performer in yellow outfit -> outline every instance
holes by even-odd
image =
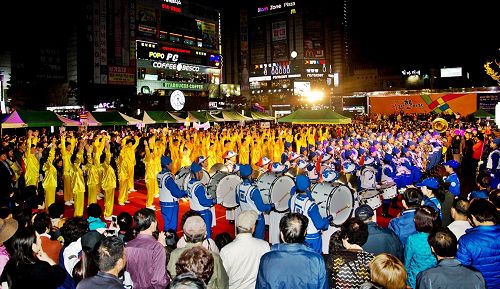
[[[129,176],[128,171],[129,173],[129,168],[131,165],[130,160],[124,156],[125,152],[122,150],[118,158],[117,163],[118,172],[119,188],[118,204],[121,206],[125,206],[125,203],[129,203],[128,198],[128,190],[129,182],[128,178]]]
[[[149,145],[147,140],[144,141],[145,151],[145,157],[144,161],[145,165],[145,181],[147,192],[146,207],[154,210],[155,208],[153,204],[154,197],[159,191],[157,179],[156,180],[157,174],[157,167],[155,163],[155,158],[154,158],[157,153],[155,147],[155,137],[153,136],[150,140]],[[151,153],[151,149],[153,150]]]
[[[130,140],[130,136],[126,136],[122,141],[122,151],[124,151],[123,157],[127,158],[129,162],[128,170],[127,173],[128,187],[129,191],[136,191],[134,187],[134,168],[136,163],[135,152],[136,149],[139,143],[139,137],[135,135],[135,141],[131,139]]]
[[[54,138],[52,141],[51,147],[48,158],[43,166],[43,170],[45,174],[44,179],[42,183],[42,187],[44,188],[45,196],[45,207],[48,211],[48,207],[55,202],[55,193],[57,185],[57,171],[53,163],[55,158],[56,139]]]
[[[244,140],[242,142],[240,138],[238,141],[239,151],[238,153],[239,163],[244,164],[249,164],[249,158],[250,148],[249,141],[246,137],[242,139]]]
[[[39,161],[34,154],[36,150],[36,145],[38,141],[38,130],[33,135],[30,129],[28,135],[27,144],[24,157],[24,160],[26,168],[25,177],[25,181],[26,187],[30,186],[34,186],[38,187],[39,172],[40,166]]]
[[[262,155],[262,151],[260,145],[260,143],[256,138],[251,145],[251,165],[254,170],[257,170],[259,167],[255,164],[258,162]]]
[[[78,152],[75,159],[73,163],[72,183],[74,203],[74,216],[79,217],[83,216],[84,207],[84,203],[85,185],[83,173],[81,166],[83,159],[84,144],[86,141],[80,143]]]
[[[190,155],[191,153],[191,149],[187,146],[190,146],[184,143],[181,143],[180,150],[181,152],[182,150],[182,155],[180,167],[182,168],[183,167],[190,166],[192,162],[191,159]]]
[[[98,182],[97,191],[98,195],[97,198],[99,201],[102,197],[101,190],[101,186],[103,175],[104,170],[102,165],[101,162],[101,157],[104,150],[105,144],[107,137],[102,134],[98,136],[94,142],[93,155],[94,163],[97,167],[98,173]]]
[[[63,180],[64,200],[66,205],[72,205],[73,201],[73,192],[71,184],[71,178],[73,169],[73,165],[71,162],[71,158],[75,147],[76,139],[71,134],[71,139],[69,144],[66,144],[66,134],[64,131],[61,137],[61,151],[63,162]]]
[[[87,163],[85,166],[87,177],[88,199],[88,204],[87,206],[93,203],[97,203],[97,195],[100,190],[99,171],[100,163],[95,163],[95,159],[92,155],[93,150],[93,146],[87,146]]]
[[[109,141],[106,144],[106,149],[105,153],[106,155],[105,160],[103,164],[103,168],[102,189],[104,190],[105,200],[104,205],[105,207],[104,212],[104,216],[106,219],[110,219],[113,212],[114,199],[114,195],[116,186],[116,177],[115,172],[113,168],[110,164],[111,156]]]
[[[210,143],[208,153],[207,152],[208,160],[207,159],[208,164],[207,167],[209,171],[211,167],[212,168],[213,165],[217,163],[218,156],[217,155],[217,151],[215,147],[215,145],[212,141],[212,143]]]

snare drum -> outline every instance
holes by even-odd
[[[207,193],[211,199],[217,198],[217,203],[221,204],[224,208],[234,208],[238,206],[236,199],[236,188],[242,181],[239,176],[234,174],[230,174],[226,172],[219,171],[212,176],[209,181],[207,187]]]
[[[289,208],[288,204],[290,197],[290,192],[295,183],[292,177],[286,175],[282,176],[278,176],[272,173],[264,173],[258,180],[256,184],[261,194],[263,200],[265,204],[271,203],[275,203],[275,210],[279,212],[286,212]]]
[[[374,210],[378,209],[382,204],[382,202],[380,198],[380,192],[376,190],[370,189],[360,192],[360,201],[359,199],[360,204],[365,204],[369,206]]]
[[[187,190],[187,186],[192,177],[191,170],[190,172],[190,167],[184,167],[176,174],[174,182],[178,185],[178,187],[183,190]],[[203,169],[202,172],[202,176],[201,180],[200,180],[203,185],[208,185],[210,179],[210,175],[207,171]]]
[[[354,205],[354,197],[349,187],[341,184],[319,183],[313,186],[311,194],[319,208],[319,211],[322,217],[326,217],[330,215],[334,216],[333,222],[334,226],[340,226],[351,217]]]
[[[385,183],[380,186],[380,190],[382,191],[382,198],[385,199],[391,199],[397,196],[398,192],[396,183]]]

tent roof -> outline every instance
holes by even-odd
[[[205,111],[197,112],[199,111],[190,111],[189,113],[188,111],[189,120],[192,122],[198,122],[203,123],[208,121],[211,122],[222,122],[225,120],[224,119],[211,115],[209,112]]]
[[[63,122],[54,112],[50,111],[14,111],[2,121],[2,128],[9,128],[32,127],[39,127],[58,126],[62,126]]]
[[[329,109],[313,110],[300,109],[290,114],[279,119],[278,118],[278,122],[282,123],[286,122],[296,124],[346,124],[351,123],[351,119],[343,116]]]
[[[89,113],[89,118],[90,120],[90,115],[98,122],[102,125],[104,126],[117,125],[135,125],[139,123],[143,123],[140,120],[130,117],[124,114],[117,111],[110,111],[108,112],[95,112]]]
[[[251,121],[252,119],[241,114],[235,111],[222,111],[215,114],[213,115],[220,118],[224,121]]]
[[[146,111],[144,114],[143,121],[145,124],[162,123],[183,123],[184,119],[177,117],[166,111]]]
[[[488,117],[493,118],[495,117],[495,115],[481,109],[477,110],[477,111],[473,113],[474,117],[479,118],[484,118]]]
[[[255,120],[263,120],[274,121],[275,119],[276,118],[272,116],[261,112],[256,112],[252,111],[251,114],[252,119]]]

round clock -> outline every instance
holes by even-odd
[[[170,96],[170,103],[173,109],[178,110],[180,110],[184,108],[185,102],[185,97],[182,91],[178,90],[176,90],[172,92]]]

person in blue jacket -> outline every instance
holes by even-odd
[[[439,186],[439,182],[434,178],[432,177],[424,179],[421,183],[419,183],[415,184],[415,186],[420,188],[424,197],[424,205],[425,205],[432,207],[439,215],[441,220],[442,218],[441,204],[435,195],[438,193]]]
[[[166,156],[162,156],[161,161],[162,171],[157,175],[157,179],[159,190],[159,195],[161,212],[164,223],[163,231],[166,232],[170,230],[177,231],[178,218],[178,214],[179,208],[178,199],[187,196],[187,193],[183,190],[181,190],[175,182],[173,174],[171,173],[172,165],[172,161],[170,157]]]
[[[243,180],[241,184],[236,187],[236,199],[242,211],[250,210],[255,211],[258,215],[257,223],[255,227],[254,236],[255,238],[264,239],[265,227],[264,212],[269,212],[274,209],[274,204],[266,203],[263,199],[261,193],[256,185],[251,181],[252,169],[249,164],[245,164],[240,166],[239,173]]]
[[[407,238],[412,234],[416,233],[416,229],[414,220],[415,210],[423,204],[423,197],[421,191],[417,188],[409,188],[404,191],[402,203],[404,209],[401,213],[399,217],[392,219],[389,223],[388,228],[392,230],[399,238],[403,246],[405,246]]]
[[[298,175],[296,178],[296,185],[297,193],[292,196],[289,202],[289,208],[292,213],[299,213],[307,217],[309,221],[307,228],[307,232],[305,240],[305,243],[320,255],[322,251],[321,231],[328,229],[330,223],[334,218],[334,216],[322,217],[320,213],[317,205],[313,200],[308,197],[307,192],[311,183],[308,177],[303,175]]]
[[[486,282],[487,288],[500,288],[500,243],[498,239],[500,235],[500,225],[498,225],[496,217],[497,213],[496,207],[487,200],[482,199],[478,199],[471,202],[468,211],[468,218],[474,227],[466,230],[466,233],[460,238],[456,257],[462,265],[472,267],[481,272]]]
[[[449,191],[456,197],[460,196],[460,182],[458,176],[455,172],[455,170],[459,167],[459,163],[456,160],[452,159],[442,164],[446,167],[445,168],[447,173],[449,173],[449,176],[443,178],[444,182],[449,183],[450,187],[449,186]]]
[[[217,201],[217,198],[212,199],[208,198],[206,189],[200,181],[202,177],[202,167],[194,161],[191,165],[191,169],[192,177],[187,186],[187,192],[190,202],[190,209],[199,213],[204,220],[206,225],[207,231],[207,239],[211,238],[211,230],[212,218],[211,207],[215,205]]]

